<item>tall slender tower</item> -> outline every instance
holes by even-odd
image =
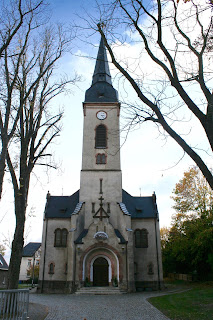
[[[84,116],[83,146],[81,179],[80,190],[80,201],[85,202],[85,227],[88,227],[92,221],[91,209],[93,212],[98,206],[100,195],[103,195],[103,200],[106,210],[114,212],[118,202],[122,201],[121,171],[120,166],[120,147],[119,124],[120,105],[118,101],[117,91],[113,88],[108,64],[106,50],[102,39],[101,39],[91,87],[86,91],[85,100],[83,104]],[[110,217],[111,221],[117,226],[117,217],[113,213]]]

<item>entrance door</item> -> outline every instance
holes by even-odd
[[[96,259],[93,264],[93,285],[96,286],[107,286],[109,285],[108,272],[109,267],[108,263],[106,259],[102,257],[100,257]]]

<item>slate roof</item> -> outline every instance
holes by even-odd
[[[132,196],[124,190],[122,190],[122,202],[125,204],[128,211],[131,216],[131,218],[156,218],[158,215],[157,206],[155,201],[155,197],[151,196],[147,197],[134,197]]]
[[[74,242],[76,244],[83,244],[83,243],[82,239],[87,235],[88,231],[88,229],[83,229],[83,230],[78,237]]]
[[[125,214],[130,214],[132,218],[156,218],[158,214],[155,196],[140,197],[136,197],[132,196],[124,190],[122,190],[122,203],[119,203],[119,206],[123,208],[120,209],[124,212],[124,204],[126,208]],[[79,190],[70,196],[49,196],[47,202],[45,210],[45,218],[70,218],[72,214],[77,213],[81,208],[83,203],[79,202]]]
[[[68,218],[73,214],[76,209],[76,207],[79,202],[79,190],[70,196],[50,196],[48,197],[46,206],[45,211],[45,218]]]
[[[124,244],[127,243],[127,242],[118,229],[114,229],[116,235],[120,240],[120,244]]]
[[[25,257],[32,257],[39,248],[40,248],[41,244],[42,243],[35,242],[31,242],[27,244],[23,249],[23,251],[22,256]]]
[[[114,89],[112,85],[110,72],[108,63],[106,50],[103,39],[101,37],[96,63],[91,87],[86,91],[85,96],[85,102],[118,102],[118,95],[117,90]]]
[[[76,244],[83,244],[83,238],[87,235],[88,231],[88,229],[83,229],[83,230],[74,242]],[[114,229],[116,235],[120,240],[120,244],[125,244],[126,242],[126,241],[118,229]]]
[[[8,270],[8,265],[3,256],[2,255],[1,253],[0,256],[0,270]]]

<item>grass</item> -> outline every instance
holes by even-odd
[[[170,294],[163,296],[150,298],[148,301],[154,306],[171,319],[174,320],[213,320],[213,287],[212,283],[200,284],[190,284],[191,288],[184,286],[183,289],[190,290],[180,293]]]

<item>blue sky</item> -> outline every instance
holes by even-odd
[[[59,65],[57,71],[60,76],[65,70],[67,74],[73,76],[76,70],[82,77],[82,81],[72,88],[72,94],[62,96],[58,99],[56,99],[52,107],[56,109],[59,105],[64,108],[63,129],[60,136],[56,142],[52,145],[51,149],[59,166],[59,170],[50,170],[46,173],[38,169],[32,177],[29,197],[28,212],[33,211],[35,216],[34,218],[29,218],[27,222],[28,236],[26,241],[41,241],[43,216],[47,191],[49,190],[52,195],[69,195],[76,191],[80,185],[80,179],[83,125],[83,120],[82,103],[84,99],[85,90],[91,85],[92,76],[96,60],[79,57],[91,55],[96,58],[100,37],[97,35],[92,38],[94,42],[86,44],[80,40],[76,41],[73,50],[74,55],[67,54],[62,60]],[[183,152],[171,138],[160,135],[155,125],[151,123],[146,123],[136,129],[130,132],[125,143],[121,149],[121,165],[123,176],[123,187],[126,191],[135,196],[146,196],[156,192],[161,226],[169,226],[173,212],[172,208],[172,201],[170,197],[173,189],[183,174],[193,163],[186,155],[183,160],[179,162],[180,158],[183,156]],[[79,1],[51,0],[51,17],[52,21],[59,20],[68,23],[76,17],[75,13],[82,15],[83,7],[91,13],[94,13],[95,1],[77,0]],[[15,220],[13,210],[13,193],[6,181],[7,197],[5,192],[4,194],[0,210],[1,214],[6,215],[2,221],[2,228],[0,236],[0,241],[9,234],[11,238],[12,236]],[[115,88],[118,89],[119,95],[124,101],[126,93],[122,91],[122,86],[118,86],[117,81],[114,81]],[[125,141],[125,133],[121,131],[121,142]],[[121,120],[121,125],[125,124],[124,113],[122,113]],[[114,69],[110,63],[112,77],[116,74]],[[131,89],[128,88],[128,100],[131,96]],[[193,129],[197,132],[197,123]],[[9,257],[9,252],[7,252],[7,261]],[[194,138],[199,140],[195,133]]]

